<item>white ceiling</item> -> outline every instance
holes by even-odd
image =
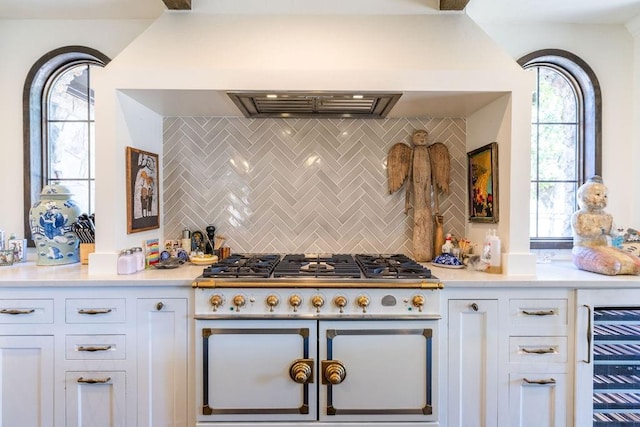
[[[478,21],[514,22],[537,21],[583,23],[624,24],[634,17],[640,15],[640,0],[471,0],[466,10],[471,17]],[[0,0],[0,19],[155,19],[166,9],[162,0]],[[434,2],[430,0],[411,0],[410,3],[431,7]],[[408,0],[396,0],[400,4],[406,4]],[[217,1],[215,0],[193,0],[194,4],[200,1]]]

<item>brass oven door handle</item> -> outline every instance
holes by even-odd
[[[90,315],[105,314],[110,313],[113,309],[104,308],[106,309],[80,309],[77,311],[79,315],[80,314]]]
[[[304,384],[313,383],[313,367],[314,363],[313,359],[297,359],[291,364],[289,372],[290,376],[295,383]]]
[[[0,313],[1,314],[19,315],[24,314],[29,314],[33,313],[36,309],[2,309],[1,308]]]
[[[93,384],[103,384],[108,383],[111,379],[110,377],[102,378],[87,378],[79,377],[77,380],[78,383]]]
[[[327,384],[336,385],[342,383],[346,377],[347,372],[345,366],[341,361],[337,360],[323,360],[321,362],[323,375],[322,380],[322,384]]]

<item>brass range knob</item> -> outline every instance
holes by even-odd
[[[366,313],[368,307],[370,303],[370,298],[365,295],[360,295],[357,299],[357,305],[363,309],[363,313]]]
[[[325,360],[321,362],[322,364],[323,377],[322,382],[324,384],[328,384],[336,385],[342,383],[346,377],[346,370],[343,363],[338,360]]]
[[[289,297],[289,305],[294,308],[293,309],[294,312],[297,312],[298,308],[302,303],[302,299],[299,295],[295,294],[294,294]]]
[[[218,294],[214,294],[210,299],[210,302],[213,308],[213,310],[215,313],[218,309],[218,308],[222,306],[224,302],[222,296]]]
[[[269,308],[269,311],[272,312],[274,311],[274,307],[278,305],[279,303],[279,299],[277,295],[271,294],[269,295],[268,295],[266,299],[266,303]]]
[[[348,301],[346,297],[341,295],[339,295],[335,297],[333,303],[334,301],[335,306],[339,308],[340,313],[344,313],[344,308],[347,304]]]
[[[233,303],[236,308],[236,312],[238,312],[241,306],[242,308],[246,303],[245,297],[242,295],[235,295],[233,299]]]
[[[413,306],[418,308],[419,312],[422,312],[425,302],[425,297],[422,295],[414,295],[412,299],[412,304]]]
[[[312,306],[316,308],[316,312],[319,313],[322,306],[324,306],[324,302],[325,304],[324,298],[320,295],[314,295],[311,300]]]
[[[290,367],[290,377],[297,383],[301,384],[312,383],[313,381],[313,359],[296,359]]]

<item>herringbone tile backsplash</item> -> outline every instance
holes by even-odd
[[[215,225],[217,234],[226,237],[225,245],[231,247],[233,252],[325,253],[404,253],[412,257],[412,217],[404,215],[404,188],[390,195],[387,189],[386,159],[388,150],[396,142],[410,143],[413,130],[422,129],[429,131],[429,142],[442,142],[448,147],[451,158],[450,195],[440,195],[440,209],[445,221],[444,231],[463,237],[466,223],[466,124],[464,119],[383,119],[379,120],[329,119],[257,119],[210,117],[173,117],[164,119],[163,182],[164,209],[162,218],[166,239],[178,239],[184,228],[203,231],[207,225]]]

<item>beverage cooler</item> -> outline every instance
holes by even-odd
[[[640,291],[617,289],[579,291],[578,296],[577,365],[576,426],[611,427],[640,427]]]

